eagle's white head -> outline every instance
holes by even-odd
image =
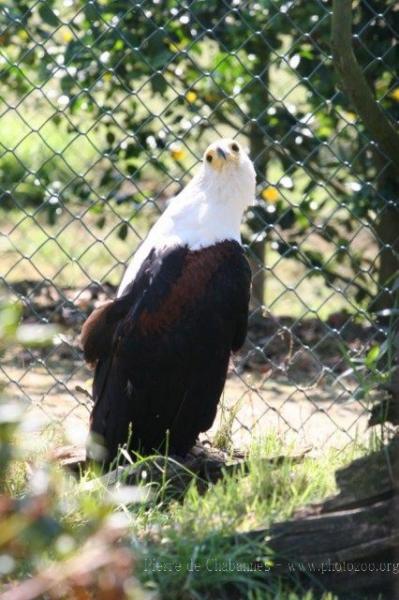
[[[222,138],[207,147],[200,168],[186,187],[170,201],[168,207],[152,228],[144,241],[136,252],[125,274],[118,292],[120,296],[126,286],[135,276],[142,262],[152,249],[159,249],[182,245],[186,245],[193,250],[203,248],[225,240],[233,240],[240,241],[240,226],[245,208],[254,203],[256,182],[254,166],[244,149],[235,140]]]
[[[199,176],[201,183],[209,189],[209,193],[213,195],[214,199],[225,203],[226,210],[243,209],[254,202],[256,180],[254,166],[247,153],[235,139],[222,138],[208,146],[203,156],[202,172],[200,171]]]

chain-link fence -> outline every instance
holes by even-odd
[[[258,204],[249,210],[241,232],[254,273],[248,340],[242,352],[234,358],[218,419],[211,433],[218,444],[245,445],[252,436],[276,430],[316,446],[345,443],[366,431],[368,403],[389,368],[384,351],[395,303],[399,222],[396,173],[371,134],[369,126],[340,89],[333,62],[330,39],[331,4],[324,0],[201,1],[53,0],[15,2],[0,4],[0,119],[1,279],[9,297],[21,300],[25,323],[55,323],[59,332],[50,345],[22,350],[7,349],[0,369],[9,396],[26,399],[28,410],[74,429],[87,422],[91,404],[89,393],[91,374],[84,365],[77,341],[82,322],[97,304],[113,294],[129,258],[169,198],[188,182],[207,144],[219,136],[234,136],[247,146],[257,168]],[[392,0],[356,2],[353,8],[353,47],[367,82],[388,120],[398,117],[399,85],[395,72],[398,6]]]

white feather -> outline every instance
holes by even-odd
[[[193,250],[209,246],[224,240],[235,240],[240,242],[240,225],[245,208],[253,203],[255,198],[255,173],[253,165],[246,153],[242,150],[234,157],[230,149],[232,140],[220,140],[208,148],[205,155],[212,149],[222,148],[229,157],[228,161],[215,159],[214,164],[208,164],[204,161],[199,170],[184,190],[171,200],[168,207],[152,228],[134,255],[124,275],[118,291],[119,297],[135,277],[141,265],[151,250],[186,245]]]

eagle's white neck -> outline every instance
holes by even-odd
[[[118,291],[118,297],[122,294],[127,285],[134,279],[142,263],[152,248],[160,249],[175,246],[187,245],[190,249],[195,250],[229,239],[240,242],[240,226],[243,214],[247,206],[253,203],[255,195],[255,178],[252,165],[249,160],[243,166],[233,169],[227,169],[221,173],[215,174],[202,165],[200,169],[183,191],[172,199],[168,207],[152,228],[144,241],[136,252],[126,271]]]
[[[211,177],[201,169],[186,188],[175,198],[171,202],[168,208],[153,229],[159,232],[174,237],[177,244],[186,244],[192,249],[197,249],[227,239],[240,240],[240,225],[244,211],[254,198],[248,194],[248,188],[242,185],[239,178],[232,172],[225,176]]]

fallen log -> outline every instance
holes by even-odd
[[[249,539],[265,544],[265,552],[272,556],[273,566],[270,572],[265,573],[265,577],[278,575],[288,579],[297,578],[307,587],[327,589],[340,594],[339,598],[385,598],[392,600],[399,598],[399,437],[395,437],[390,443],[379,450],[352,462],[349,466],[337,471],[336,478],[339,493],[323,502],[298,511],[293,518],[285,522],[275,524],[268,529],[251,531],[234,536],[234,544],[240,544]]]
[[[122,481],[124,485],[137,485],[144,482],[148,484],[157,485],[167,484],[168,494],[183,495],[194,478],[201,493],[207,490],[210,484],[214,484],[227,474],[239,472],[246,474],[250,467],[247,455],[239,451],[234,451],[230,454],[209,445],[198,444],[184,457],[155,455],[150,457],[140,458],[132,464],[125,464],[116,468],[101,476],[88,481],[85,485],[89,488],[101,484],[108,488]],[[53,459],[76,475],[82,473],[90,467],[86,460],[85,449],[78,447],[66,446],[56,450],[53,454]],[[311,448],[305,448],[300,453],[289,456],[274,456],[261,459],[264,464],[278,466],[284,462],[288,461],[293,464],[302,461]]]

